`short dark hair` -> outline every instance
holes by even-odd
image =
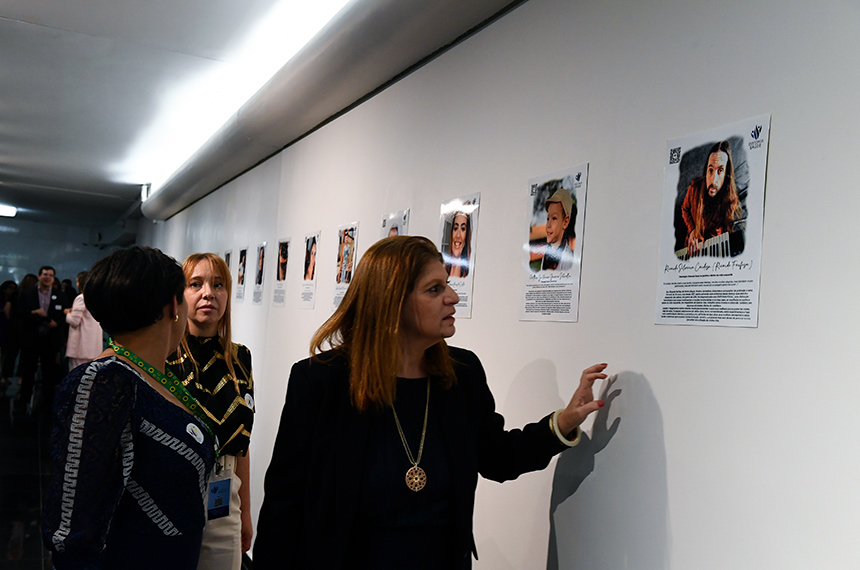
[[[95,263],[89,272],[83,290],[86,307],[106,332],[112,335],[135,331],[154,324],[161,318],[165,306],[175,298],[180,304],[184,301],[185,278],[181,268],[175,259],[164,254],[160,250],[148,247],[133,246],[115,252]]]
[[[56,272],[55,268],[51,266],[45,265],[46,266],[41,266],[38,271],[37,275],[41,275],[41,273],[45,270],[50,270],[54,272],[55,276],[56,276]]]

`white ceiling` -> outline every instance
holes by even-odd
[[[20,219],[100,227],[112,223],[136,205],[145,176],[133,179],[123,169],[140,135],[160,111],[164,94],[180,79],[208,72],[218,66],[228,65],[231,48],[240,40],[240,33],[265,14],[277,0],[156,0],[119,2],[107,0],[1,0],[0,11],[0,202],[18,206]]]
[[[168,96],[178,83],[231,66],[243,65],[232,55],[248,33],[281,0],[107,0],[0,0],[0,203],[18,206],[21,220],[101,227],[140,217],[140,185],[153,181],[153,174],[131,163],[144,138],[155,148],[169,143],[174,134],[166,127],[153,134],[151,125],[170,103]],[[380,73],[388,80],[501,10],[511,0],[396,0],[353,0],[338,16],[356,13],[355,5],[389,4],[401,9],[411,3],[426,18],[431,37],[408,62],[395,58],[397,67]],[[378,33],[382,26],[397,26],[399,22],[379,21],[368,25],[368,34]],[[362,86],[363,92],[346,96],[352,104],[372,90]],[[326,110],[326,119],[346,107],[341,100],[338,107]],[[387,46],[392,53],[402,49],[403,44]],[[326,42],[329,52],[337,42]],[[361,14],[380,14],[366,9]]]

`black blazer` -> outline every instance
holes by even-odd
[[[16,306],[16,312],[23,321],[23,342],[31,343],[37,341],[39,326],[53,320],[58,326],[49,330],[49,336],[60,339],[62,330],[66,323],[64,309],[71,306],[65,295],[60,289],[52,288],[51,299],[46,317],[35,315],[31,312],[40,308],[38,289],[38,285],[20,293]]]
[[[253,559],[256,570],[320,568],[333,569],[350,567],[347,550],[355,526],[362,481],[356,474],[362,474],[369,433],[367,417],[351,405],[348,388],[349,368],[346,359],[336,350],[296,363],[292,368],[278,434],[265,480],[265,494],[258,520]],[[494,401],[478,358],[468,350],[450,348],[458,381],[449,391],[435,385],[433,398],[439,405],[439,416],[445,419],[442,432],[452,469],[453,501],[455,516],[455,551],[463,569],[471,566],[470,554],[476,554],[472,530],[475,492],[478,474],[499,482],[516,478],[522,473],[545,468],[553,456],[566,448],[551,432],[548,416],[522,429],[504,430],[504,417],[495,412]]]

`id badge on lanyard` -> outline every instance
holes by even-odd
[[[212,520],[224,517],[229,516],[230,512],[230,491],[232,481],[228,472],[219,476],[227,478],[217,479],[209,482],[207,497],[207,519]],[[220,463],[215,465],[220,468]]]

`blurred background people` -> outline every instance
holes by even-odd
[[[60,288],[68,300],[72,300],[76,298],[79,293],[78,293],[81,289],[80,284],[77,284],[77,291],[72,285],[72,281],[69,279],[63,279],[60,283]]]
[[[66,350],[66,357],[68,358],[70,371],[77,367],[98,357],[104,349],[103,334],[102,328],[89,311],[86,306],[82,292],[75,297],[71,308],[65,310],[65,318],[69,328]],[[82,291],[88,273],[84,271],[77,275],[77,284],[78,290]]]
[[[20,354],[20,364],[21,388],[19,396],[21,406],[25,406],[29,403],[33,392],[37,370],[41,368],[41,397],[33,402],[34,406],[43,405],[49,407],[54,389],[62,375],[60,364],[60,352],[64,343],[65,309],[70,307],[70,303],[60,289],[53,287],[56,279],[54,267],[42,265],[37,276],[37,287],[20,290],[15,310],[22,321],[22,330]]]
[[[10,383],[9,379],[13,377],[18,350],[18,337],[20,333],[13,320],[13,305],[16,301],[18,286],[14,281],[4,281],[0,287],[0,398],[5,397],[6,390]]]

